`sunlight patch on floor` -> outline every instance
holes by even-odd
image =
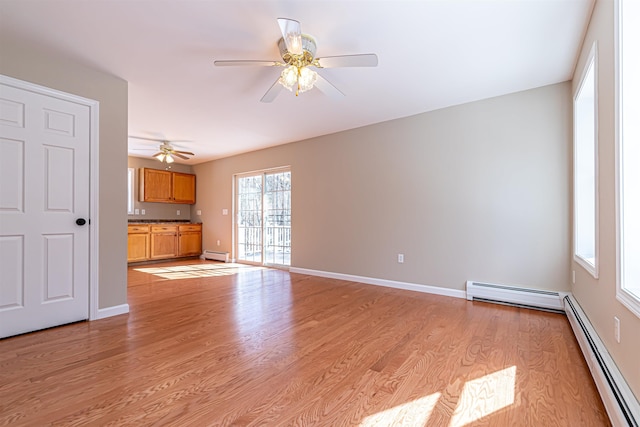
[[[172,280],[211,277],[232,275],[248,271],[263,270],[265,267],[233,263],[215,263],[210,264],[199,264],[153,267],[145,267],[135,268],[134,270],[140,272],[154,275],[165,279]]]
[[[360,427],[387,426],[425,426],[431,414],[441,395],[440,393],[435,393],[430,395],[405,403],[367,417],[361,422]]]
[[[516,366],[512,366],[465,383],[448,427],[460,427],[467,426],[482,418],[498,411],[514,403],[515,391]],[[438,392],[426,396],[377,413],[364,418],[359,427],[388,426],[406,426],[417,427],[426,425],[442,394]]]
[[[477,379],[466,382],[450,423],[448,427],[462,427],[513,404],[515,393],[516,365],[511,367],[486,375]]]

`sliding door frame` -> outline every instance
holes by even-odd
[[[291,263],[291,251],[288,256],[289,264],[279,264],[269,263],[265,258],[265,231],[267,227],[266,220],[265,193],[267,193],[266,188],[266,176],[286,172],[291,173],[291,166],[280,167],[233,174],[233,207],[232,224],[233,230],[232,234],[233,256],[234,261],[254,265],[262,265],[280,268],[289,268]],[[240,259],[240,226],[239,222],[240,208],[239,180],[243,178],[251,177],[254,176],[261,176],[261,198],[260,207],[261,211],[260,218],[260,257],[259,261],[252,260]],[[289,200],[289,217],[291,214],[291,197]],[[289,242],[290,240],[291,227],[289,224]],[[291,248],[290,242],[289,244],[289,251]],[[289,191],[291,196],[291,187]],[[283,256],[283,262],[286,257]]]

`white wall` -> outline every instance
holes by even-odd
[[[437,286],[462,290],[469,279],[566,291],[569,286],[569,229],[571,113],[570,83],[550,86],[449,108],[193,166],[199,183],[193,216],[204,223],[204,249],[232,250],[232,216],[222,216],[221,209],[232,209],[232,178],[234,174],[264,168],[290,165],[292,170],[292,265],[296,267]],[[405,264],[397,264],[397,253],[405,254]],[[202,218],[194,216],[195,209],[202,210]],[[219,238],[221,247],[214,245]]]
[[[616,227],[615,204],[615,155],[614,96],[614,6],[613,0],[598,0],[596,4],[575,71],[572,88],[575,93],[592,44],[597,41],[598,47],[597,75],[598,111],[599,220],[599,278],[595,279],[582,267],[573,261],[571,267],[576,273],[576,282],[573,286],[572,291],[636,396],[640,401],[640,319],[616,300]],[[614,316],[619,317],[621,324],[621,342],[617,343],[614,337]]]
[[[126,189],[127,119],[128,86],[126,81],[89,67],[51,51],[39,45],[33,45],[23,40],[11,40],[3,38],[0,42],[0,73],[16,78],[87,98],[99,101],[99,154],[100,158],[99,173],[99,258],[98,262],[99,282],[99,309],[126,304],[127,281],[126,206]]]

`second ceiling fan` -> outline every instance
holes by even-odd
[[[178,150],[175,149],[171,141],[164,139],[159,139],[146,137],[142,137],[129,135],[129,138],[148,141],[159,142],[160,144],[158,148],[159,151],[151,156],[162,162],[167,163],[173,163],[175,157],[185,160],[189,160],[189,156],[195,156],[195,154],[191,152]],[[145,150],[151,151],[151,149],[142,149]]]
[[[270,66],[285,67],[280,76],[262,98],[260,102],[272,102],[283,89],[295,91],[296,95],[316,87],[324,93],[332,97],[341,97],[345,95],[331,83],[309,67],[319,68],[352,67],[375,67],[378,63],[377,54],[363,54],[332,56],[316,58],[316,41],[312,36],[301,33],[301,27],[298,21],[285,18],[277,18],[282,35],[277,44],[283,61],[244,60],[214,60],[214,66]]]

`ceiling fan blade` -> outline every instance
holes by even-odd
[[[288,51],[293,54],[297,54],[298,55],[303,53],[302,44],[301,31],[301,27],[298,21],[286,18],[278,18],[277,20],[280,27],[283,38]]]
[[[165,154],[165,153],[161,151],[161,152],[156,153],[151,156],[152,157],[157,157],[157,156]]]
[[[176,153],[178,152],[175,152],[175,151],[171,153],[171,156],[174,156],[185,160],[189,160],[189,158],[188,157],[181,154]]]
[[[175,153],[183,154],[184,155],[195,156],[195,154],[191,152],[182,151],[176,150],[172,151]]]
[[[278,95],[284,87],[279,83],[279,77],[270,88],[261,99],[260,101],[264,103],[269,103],[273,101]]]
[[[345,67],[374,67],[378,65],[378,58],[376,54],[356,54],[354,55],[347,55],[318,58],[314,61],[313,65],[322,68]]]
[[[345,96],[342,92],[327,80],[318,74],[316,79],[315,86],[321,91],[328,96],[333,99],[340,99]]]
[[[279,62],[275,61],[253,60],[215,60],[214,63],[215,66],[282,66],[283,64]]]

